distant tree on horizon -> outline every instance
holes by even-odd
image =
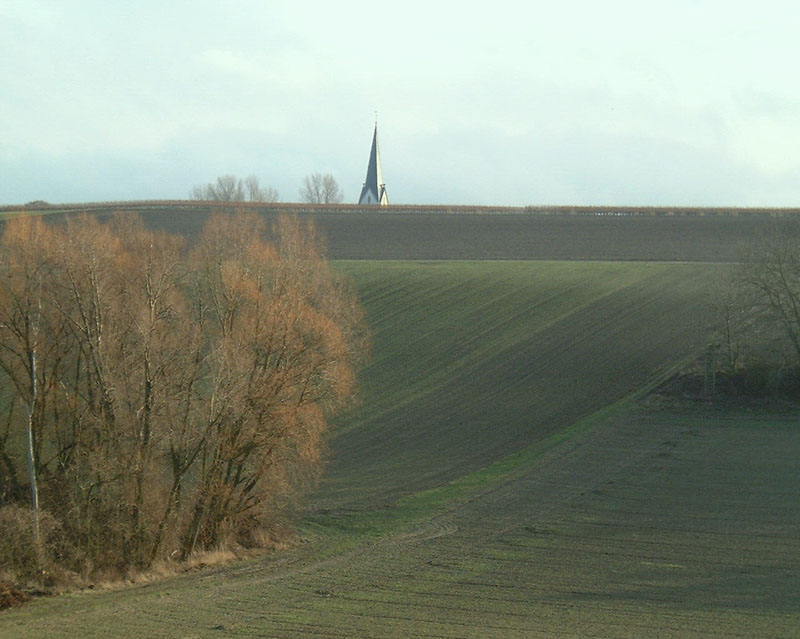
[[[273,203],[279,201],[279,195],[277,190],[270,186],[262,187],[257,176],[251,175],[243,179],[238,178],[230,173],[217,177],[216,181],[203,185],[196,185],[190,192],[191,199],[197,200],[227,202],[237,202],[244,201]]]
[[[337,204],[343,202],[343,194],[336,180],[332,174],[313,173],[305,177],[299,193],[301,201],[308,203],[328,204],[329,203]]]

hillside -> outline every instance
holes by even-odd
[[[399,494],[421,490],[468,473],[563,428],[615,402],[659,376],[703,345],[704,293],[719,267],[648,264],[544,262],[491,262],[389,263],[349,262],[339,266],[356,281],[368,312],[368,322],[377,333],[374,358],[363,374],[363,407],[339,421],[326,490],[356,493],[356,500],[393,501]]]
[[[479,260],[480,234],[471,229],[470,261],[340,261],[335,265],[356,283],[374,333],[374,356],[362,375],[362,403],[337,420],[331,435],[328,473],[305,509],[300,547],[270,556],[126,589],[51,597],[0,615],[1,637],[491,637],[792,636],[800,622],[800,541],[799,537],[800,437],[795,417],[748,413],[724,414],[693,407],[666,408],[642,398],[654,383],[705,346],[704,325],[715,284],[727,265],[690,263]],[[606,247],[608,251],[634,255],[628,239]],[[704,245],[691,237],[682,244],[688,255]],[[448,256],[447,240],[441,240],[438,257]],[[592,237],[574,237],[576,246]]]

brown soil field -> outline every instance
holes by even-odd
[[[747,243],[778,226],[790,228],[798,234],[800,213],[780,211],[695,209],[676,214],[669,210],[637,209],[556,209],[550,210],[425,207],[390,207],[381,210],[346,207],[302,207],[287,205],[267,208],[250,205],[249,209],[271,216],[287,211],[314,221],[327,238],[331,259],[481,260],[604,260],[734,262],[741,260]],[[86,209],[101,217],[109,217],[115,210],[138,211],[149,225],[191,236],[198,232],[213,209],[206,204],[177,202],[170,206],[163,203],[86,205]],[[58,218],[58,207],[48,213]],[[231,206],[213,210],[231,210]]]

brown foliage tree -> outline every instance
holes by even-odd
[[[318,470],[327,418],[354,394],[354,367],[365,346],[362,315],[354,293],[329,269],[314,228],[288,218],[280,218],[268,234],[261,216],[239,214],[213,216],[196,246],[188,253],[181,239],[146,229],[138,218],[118,217],[108,226],[85,214],[58,228],[27,217],[9,222],[2,239],[3,269],[0,284],[0,360],[12,397],[7,433],[0,441],[4,486],[24,485],[13,430],[28,430],[30,483],[35,505],[39,481],[44,508],[55,517],[70,545],[62,554],[75,565],[147,565],[167,550],[186,556],[229,540],[252,545],[269,525],[281,502]],[[20,491],[6,490],[5,499],[21,501]]]

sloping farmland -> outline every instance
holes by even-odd
[[[800,431],[792,419],[750,414],[708,417],[646,409],[635,400],[655,382],[705,346],[703,329],[711,293],[723,265],[544,262],[343,262],[338,266],[356,281],[374,332],[374,357],[363,373],[362,404],[338,419],[332,434],[328,474],[309,502],[302,529],[304,540],[296,549],[143,586],[49,598],[0,615],[1,637],[644,637],[796,636],[800,623],[800,504]]]
[[[721,267],[652,264],[551,262],[482,262],[392,263],[350,262],[341,265],[357,282],[368,311],[368,321],[377,335],[374,359],[362,376],[365,385],[362,408],[344,419],[337,430],[326,495],[354,487],[358,495],[391,501],[404,492],[425,489],[466,474],[597,411],[641,387],[702,347],[705,292]],[[385,478],[379,487],[374,482],[376,475]]]

